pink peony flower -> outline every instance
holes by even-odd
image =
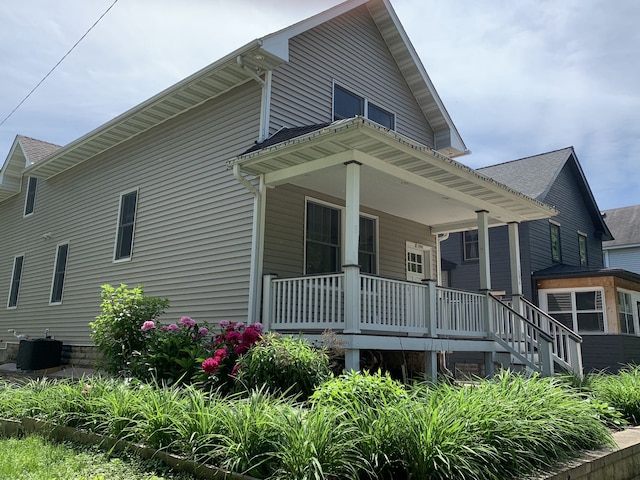
[[[249,328],[253,328],[260,333],[262,333],[264,329],[264,327],[262,323],[258,322],[249,326]]]
[[[145,332],[156,328],[156,326],[154,322],[152,321],[145,321],[142,326],[141,329],[141,330]]]
[[[204,336],[208,335],[209,332],[207,328],[203,327],[201,327],[198,329],[198,333],[202,336]]]
[[[231,323],[227,320],[221,320],[219,323],[219,325],[221,328],[225,328],[229,326],[230,324]]]
[[[248,351],[249,347],[247,344],[238,344],[234,349],[234,353],[236,353],[238,355],[242,355]]]
[[[245,323],[243,322],[237,322],[234,327],[236,331],[237,330],[240,330],[244,328],[245,327]]]
[[[231,344],[236,344],[240,342],[242,337],[242,336],[239,332],[235,331],[230,331],[232,332],[227,333],[224,340],[228,343]]]
[[[179,321],[180,324],[188,328],[191,328],[195,326],[196,324],[196,322],[192,319],[189,317],[185,317],[182,317]]]
[[[205,360],[204,360],[202,364],[202,368],[205,372],[210,373],[214,373],[218,370],[219,366],[219,361],[213,358],[209,358]]]
[[[171,331],[175,331],[179,330],[179,326],[176,324],[170,324],[167,328],[167,330]]]
[[[222,359],[227,357],[227,351],[226,347],[224,347],[219,349],[214,352],[214,357],[216,357]]]

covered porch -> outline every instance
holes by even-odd
[[[435,352],[446,350],[484,351],[489,366],[500,352],[519,357],[531,368],[543,371],[552,370],[553,338],[539,325],[527,322],[520,299],[520,258],[518,244],[518,223],[551,216],[556,213],[553,209],[522,195],[427,147],[360,117],[304,130],[299,136],[276,136],[228,162],[235,175],[255,195],[250,317],[262,319],[269,329],[284,332],[302,332],[310,337],[330,328],[342,335],[346,342],[346,368],[359,369],[359,350],[368,348],[409,349],[426,352],[426,372],[436,372]],[[305,258],[294,275],[279,278],[264,271],[267,192],[285,185],[292,185],[342,201],[342,240],[338,247],[338,267],[328,271],[310,271],[308,248],[304,252]],[[411,272],[411,258],[405,258],[405,277],[382,270],[363,270],[360,246],[360,219],[364,209],[371,209],[419,224],[431,250],[420,268]],[[481,293],[462,292],[440,287],[439,240],[449,233],[477,229]],[[491,290],[488,233],[489,227],[509,224],[510,252],[504,252],[510,259],[514,296],[510,305],[503,304],[489,294]],[[385,251],[376,254],[384,260]]]

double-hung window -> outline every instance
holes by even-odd
[[[340,207],[312,201],[307,201],[306,212],[305,245],[305,274],[333,273],[340,272],[342,264],[342,248],[343,242],[342,211]],[[358,260],[363,273],[377,274],[377,223],[376,218],[361,215],[359,226],[360,231],[358,251]]]
[[[560,263],[562,260],[561,253],[560,230],[560,225],[554,222],[550,222],[550,236],[551,254],[551,258],[553,262]]]
[[[24,215],[25,217],[33,214],[35,205],[35,201],[37,186],[37,177],[29,177],[28,182],[25,203]]]
[[[358,116],[363,116],[391,130],[395,130],[395,115],[365,98],[350,91],[338,85],[334,85],[333,111],[333,119],[338,120]]]
[[[8,301],[7,306],[9,308],[17,308],[18,302],[19,292],[22,274],[24,262],[24,256],[22,255],[14,258],[13,268]]]
[[[633,311],[633,302],[630,294],[622,291],[618,291],[618,302],[620,325],[621,333],[628,334],[635,334],[636,332]]]
[[[541,291],[541,296],[546,304],[546,308],[548,313],[566,326],[580,333],[595,332],[604,332],[605,328],[604,321],[605,315],[602,290],[598,289],[596,290],[556,291]]]
[[[121,194],[120,201],[119,215],[114,256],[115,261],[131,259],[132,255],[137,204],[138,190]]]
[[[588,266],[587,241],[587,235],[581,232],[578,232],[578,238],[579,256],[580,266]]]
[[[472,260],[479,260],[479,248],[478,231],[476,230],[463,231],[463,258],[465,261]]]
[[[69,245],[68,242],[57,246],[56,256],[52,284],[50,302],[52,304],[58,304],[62,303],[63,292],[67,266]]]

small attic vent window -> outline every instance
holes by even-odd
[[[372,103],[365,98],[355,94],[338,85],[334,84],[333,109],[333,121],[358,116],[363,116],[391,130],[395,130],[395,115],[384,109]]]

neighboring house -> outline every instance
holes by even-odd
[[[617,268],[627,270],[640,275],[640,205],[624,207],[604,211],[603,215],[607,224],[615,239],[609,241],[603,242],[604,263],[606,267]]]
[[[347,368],[358,368],[368,349],[414,360],[409,373],[435,374],[437,352],[445,350],[482,352],[489,372],[497,358],[504,363],[515,356],[531,369],[552,372],[554,363],[579,370],[579,356],[567,330],[554,330],[553,336],[569,342],[572,347],[558,351],[545,323],[529,322],[489,295],[447,289],[436,285],[440,270],[439,236],[472,229],[478,230],[480,286],[490,290],[490,261],[486,246],[490,227],[508,224],[511,244],[517,244],[518,224],[534,220],[545,222],[557,211],[451,159],[468,151],[387,0],[353,0],[248,44],[30,166],[20,139],[7,157],[0,186],[0,291],[7,295],[7,306],[0,310],[0,332],[12,327],[35,337],[47,327],[55,337],[74,347],[90,344],[88,323],[99,313],[101,284],[143,284],[147,294],[171,299],[170,318],[188,315],[211,322],[222,320],[263,321],[270,330],[304,333],[314,341],[325,328],[337,331],[345,342]],[[38,178],[35,195],[30,194],[29,178]],[[25,215],[25,205],[33,203],[32,213]],[[514,276],[520,267],[518,260],[511,266]]]
[[[622,270],[622,264],[615,270],[603,268],[602,253],[603,245],[618,243],[618,234],[601,215],[573,148],[559,150],[479,169],[482,173],[523,193],[556,208],[560,213],[553,218],[529,222],[520,226],[519,242],[522,270],[521,280],[525,299],[538,305],[556,319],[583,337],[582,357],[585,370],[608,368],[615,371],[620,364],[640,362],[640,342],[638,324],[640,312],[640,275]],[[478,288],[477,233],[472,231],[453,234],[441,244],[442,257],[449,262],[449,286],[473,290]],[[508,246],[507,228],[492,229],[489,240],[492,262],[492,287],[507,298],[512,297],[512,284],[509,274],[509,259],[506,254],[500,255]]]

